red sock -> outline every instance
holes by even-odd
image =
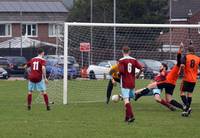
[[[50,105],[49,104],[48,95],[47,94],[43,94],[43,96],[46,106]]]
[[[128,103],[125,105],[126,111],[126,118],[134,117],[133,116],[132,108],[130,103]]]
[[[168,108],[172,107],[171,106],[170,104],[163,99],[162,98],[160,103]]]
[[[32,94],[28,94],[27,98],[28,106],[31,106],[32,100]]]

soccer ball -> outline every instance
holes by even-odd
[[[118,95],[114,95],[111,97],[112,101],[116,103],[120,101],[120,96]]]

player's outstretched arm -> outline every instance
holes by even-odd
[[[144,68],[142,68],[142,70],[141,68],[139,72],[136,76],[137,80],[138,79],[143,71],[144,71]]]
[[[180,66],[181,65],[183,61],[181,61],[185,59],[183,58],[182,60],[182,53],[184,46],[184,45],[181,41],[180,45],[177,55],[177,66]]]

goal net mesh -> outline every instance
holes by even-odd
[[[71,24],[68,28],[68,56],[73,57],[76,61],[72,63],[71,61],[69,64],[69,57],[68,60],[68,84],[67,95],[68,103],[97,102],[106,102],[106,95],[107,85],[109,81],[108,73],[110,65],[114,64],[113,60],[118,61],[122,56],[121,50],[124,45],[130,46],[131,52],[131,56],[139,60],[145,67],[144,75],[143,79],[152,79],[154,75],[159,74],[159,67],[161,62],[166,62],[171,68],[176,60],[176,53],[178,49],[181,42],[183,42],[186,50],[191,41],[195,47],[199,50],[200,33],[198,28],[183,27],[179,28],[174,27],[170,29],[169,27],[122,27],[90,26],[71,26]],[[48,91],[51,99],[57,103],[62,103],[63,95],[63,79],[51,79],[48,87]],[[120,86],[119,84],[113,89],[113,93],[120,93]],[[87,48],[88,44],[91,47],[89,52]],[[75,73],[73,75],[73,69],[75,69]],[[114,30],[116,30],[115,36],[114,34]],[[80,46],[84,46],[81,49]],[[61,52],[62,54],[65,52]]]

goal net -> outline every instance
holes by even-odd
[[[106,95],[107,85],[109,81],[109,77],[108,73],[111,65],[115,64],[122,56],[121,50],[124,45],[128,45],[131,49],[131,56],[139,60],[139,62],[145,66],[145,70],[142,78],[147,79],[152,79],[155,75],[159,73],[159,67],[161,62],[168,63],[169,69],[176,63],[176,53],[182,41],[186,49],[191,42],[199,51],[200,31],[199,29],[200,25],[162,24],[116,24],[94,23],[65,23],[63,49],[64,63],[63,79],[55,79],[50,81],[49,88],[50,97],[55,101],[66,104],[69,103],[106,102]],[[120,93],[119,83],[118,86],[113,88],[113,93]],[[74,58],[75,62],[71,63],[69,57]]]

